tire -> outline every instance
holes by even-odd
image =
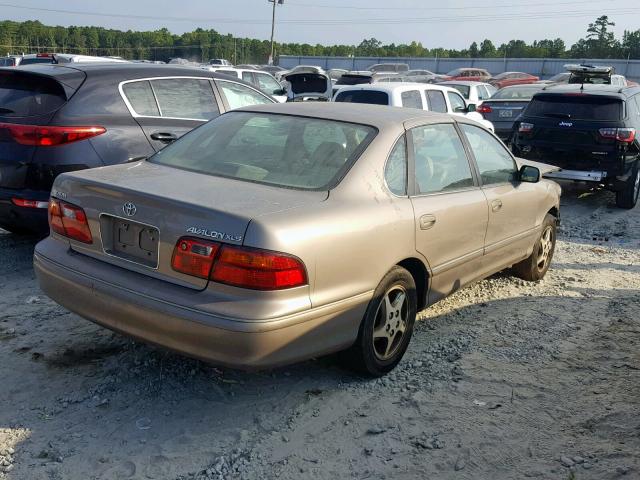
[[[640,169],[639,165],[640,161],[636,161],[632,169],[630,177],[625,183],[622,189],[616,192],[616,204],[619,208],[630,209],[634,208],[637,203],[640,192]]]
[[[534,246],[532,254],[524,260],[513,266],[513,270],[516,276],[527,281],[539,281],[545,276],[552,260],[555,249],[557,220],[554,216],[547,214],[543,222],[541,233]]]
[[[390,372],[401,360],[409,344],[412,335],[417,309],[417,296],[415,282],[410,273],[402,267],[395,266],[385,275],[377,287],[364,315],[356,342],[346,353],[345,358],[349,367],[371,376],[378,377]],[[390,313],[384,313],[390,309]]]

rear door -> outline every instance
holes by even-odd
[[[143,130],[153,148],[157,151],[199,125],[219,115],[222,110],[220,101],[211,80],[205,77],[165,77],[128,81],[121,83],[120,90],[131,113]]]
[[[484,241],[488,220],[487,201],[477,183],[457,130],[453,123],[444,123],[417,126],[408,130],[410,167],[409,176],[409,188],[415,216],[416,248],[428,261],[432,270],[433,278],[429,301],[434,302],[475,278],[482,260]]]

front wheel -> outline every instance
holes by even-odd
[[[633,166],[631,174],[621,190],[616,192],[616,205],[620,208],[629,209],[634,208],[637,203],[640,193],[640,172],[639,161],[636,161],[634,166]]]
[[[365,313],[356,342],[347,353],[346,357],[350,366],[373,376],[381,376],[392,370],[401,360],[407,348],[411,338],[417,310],[417,296],[415,282],[410,273],[402,267],[395,266],[384,277],[376,289]]]
[[[524,260],[513,266],[513,270],[516,276],[528,281],[539,281],[544,277],[548,270],[555,250],[557,221],[554,216],[547,214],[544,220],[541,234],[533,248],[532,254]]]

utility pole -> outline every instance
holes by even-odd
[[[273,64],[274,52],[274,40],[275,20],[276,4],[282,5],[284,2],[284,0],[267,0],[272,3],[273,3],[272,18],[271,41],[271,46],[270,55],[268,63],[271,65]]]

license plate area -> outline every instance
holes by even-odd
[[[499,113],[499,117],[502,118],[510,118],[514,115],[513,114],[512,110],[500,110]]]
[[[117,257],[152,268],[157,268],[158,264],[159,230],[155,227],[148,225],[113,216],[103,214],[100,218],[102,240],[105,253]]]

